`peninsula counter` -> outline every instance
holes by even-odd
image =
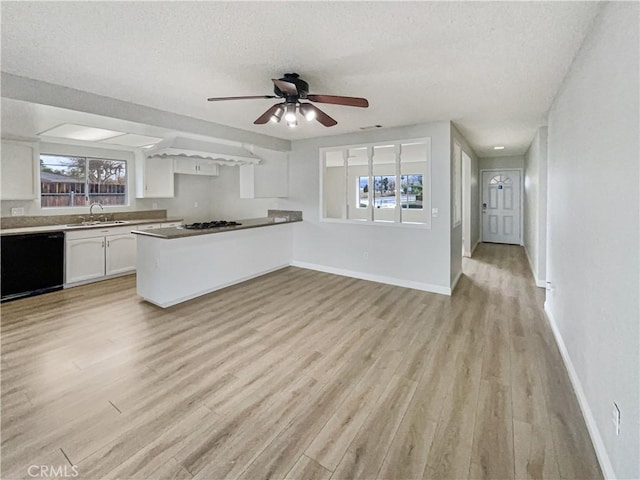
[[[238,220],[243,225],[203,230],[188,230],[180,227],[156,229],[151,231],[133,231],[137,236],[137,255],[136,259],[137,281],[137,293],[145,300],[164,308],[183,302],[214,291],[291,265],[293,245],[293,224],[302,220],[295,217],[266,217],[257,219]]]

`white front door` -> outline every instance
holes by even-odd
[[[483,192],[482,203],[483,225],[483,242],[521,244],[520,213],[521,209],[520,202],[521,177],[520,171],[506,170],[504,171],[484,171],[482,176]]]

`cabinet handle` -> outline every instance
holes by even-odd
[[[107,241],[107,247],[111,246],[110,245],[110,241]]]
[[[102,244],[102,248],[106,247],[105,246],[105,242],[103,239]]]

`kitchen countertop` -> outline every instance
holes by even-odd
[[[259,218],[238,220],[241,225],[225,227],[221,227],[199,230],[194,230],[176,227],[139,231],[135,230],[131,233],[163,239],[172,239],[228,232],[276,225],[300,222],[301,218],[290,219],[287,217],[268,216]]]
[[[156,218],[154,219],[126,220],[126,223],[113,223],[89,225],[69,226],[64,224],[58,225],[53,225],[4,229],[0,230],[0,236],[36,233],[41,233],[67,231],[73,231],[100,228],[111,228],[133,226],[156,223],[165,223],[182,221],[184,219],[178,218]],[[169,230],[165,228],[164,230]]]

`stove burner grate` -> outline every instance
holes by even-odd
[[[238,226],[243,225],[237,222],[220,220],[220,221],[201,222],[190,224],[186,224],[182,227],[186,229],[191,229],[200,230],[218,228]]]

